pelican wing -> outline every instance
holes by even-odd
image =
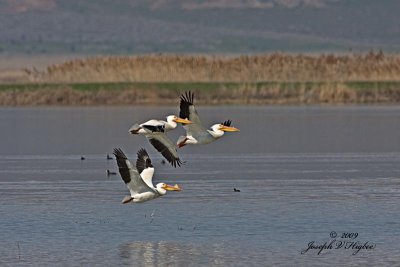
[[[140,126],[149,130],[152,132],[164,132],[165,128],[165,122],[160,120],[156,120],[152,119],[154,120],[150,120],[140,125]]]
[[[146,136],[155,149],[162,154],[167,161],[173,166],[176,167],[176,165],[181,166],[182,162],[179,157],[176,150],[176,145],[172,143],[172,141],[163,133],[158,133],[156,134],[146,134]]]
[[[144,182],[139,173],[133,166],[124,153],[121,149],[114,149],[113,155],[115,155],[120,175],[130,191],[132,196],[133,195],[151,191],[156,192],[153,188],[150,187]]]
[[[207,130],[203,127],[197,112],[194,106],[194,93],[190,92],[185,92],[185,94],[182,94],[180,100],[180,115],[179,113],[180,118],[184,118],[188,119],[193,123],[191,124],[187,124],[183,126],[186,131],[187,135],[196,135],[196,133],[205,132]]]
[[[149,125],[142,125],[142,127],[147,129],[151,131],[152,132],[165,132],[165,128],[164,125],[157,126]]]
[[[154,168],[151,162],[151,160],[146,150],[142,148],[137,153],[136,169],[137,169],[141,176],[143,180],[149,187],[154,188],[154,186],[152,180],[154,173]]]
[[[165,122],[161,120],[152,119],[150,120],[145,122],[141,124],[141,126],[145,125],[156,126],[164,126]]]

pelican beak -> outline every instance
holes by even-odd
[[[220,128],[220,130],[228,132],[236,132],[240,131],[238,128],[227,126],[222,125]]]
[[[163,186],[164,189],[168,191],[182,191],[182,189],[178,186],[180,185],[176,184],[173,186],[166,184],[164,185],[166,186]]]
[[[179,118],[174,119],[175,122],[185,124],[191,124],[194,122],[191,122],[191,121],[187,119],[183,119],[178,117]]]

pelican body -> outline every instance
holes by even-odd
[[[202,144],[208,144],[222,137],[225,132],[236,132],[240,130],[231,126],[231,120],[228,120],[222,123],[212,125],[210,129],[206,129],[202,124],[193,103],[194,103],[194,94],[190,92],[187,92],[183,95],[181,95],[180,106],[180,117],[183,118],[189,119],[192,123],[183,126],[186,131],[186,136],[180,136],[177,142],[178,147],[182,147],[189,144],[193,145]]]
[[[145,149],[140,149],[137,153],[136,169],[131,163],[121,149],[114,149],[113,155],[115,155],[120,174],[122,179],[125,183],[130,192],[130,195],[125,197],[122,201],[123,204],[130,203],[140,203],[152,200],[165,195],[169,191],[181,191],[181,189],[178,185],[172,186],[165,183],[158,183],[155,187],[152,180],[154,173],[154,169],[149,156]]]

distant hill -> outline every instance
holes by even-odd
[[[295,52],[356,51],[379,50],[396,52],[400,51],[400,22],[398,15],[400,8],[400,1],[396,0],[377,1],[373,0],[207,0],[203,1],[195,0],[0,0],[0,53],[55,54],[115,54],[181,52],[188,53],[254,53],[274,51],[290,51]]]

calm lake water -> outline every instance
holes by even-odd
[[[0,108],[0,266],[254,266],[293,266],[332,265],[373,266],[394,265],[400,263],[400,141],[400,107],[226,107],[220,108],[198,107],[205,126],[231,118],[234,125],[242,130],[238,133],[230,133],[211,145],[185,147],[178,152],[186,163],[181,169],[161,164],[161,158],[142,136],[131,136],[127,131],[133,123],[152,118],[160,118],[178,111],[174,107],[152,108]],[[183,192],[170,192],[165,197],[141,204],[121,205],[121,200],[128,192],[119,175],[106,177],[106,169],[117,171],[115,160],[105,160],[114,147],[121,147],[132,161],[136,161],[136,152],[141,146],[148,150],[156,168],[156,180],[181,185]],[[318,255],[319,249],[312,249],[302,254],[312,240],[314,246],[335,242],[333,247],[325,249]],[[175,140],[184,130],[179,129],[169,135]],[[352,238],[343,238],[342,233],[358,233]],[[369,243],[357,253],[357,247]],[[233,192],[234,187],[241,189],[240,193]]]

